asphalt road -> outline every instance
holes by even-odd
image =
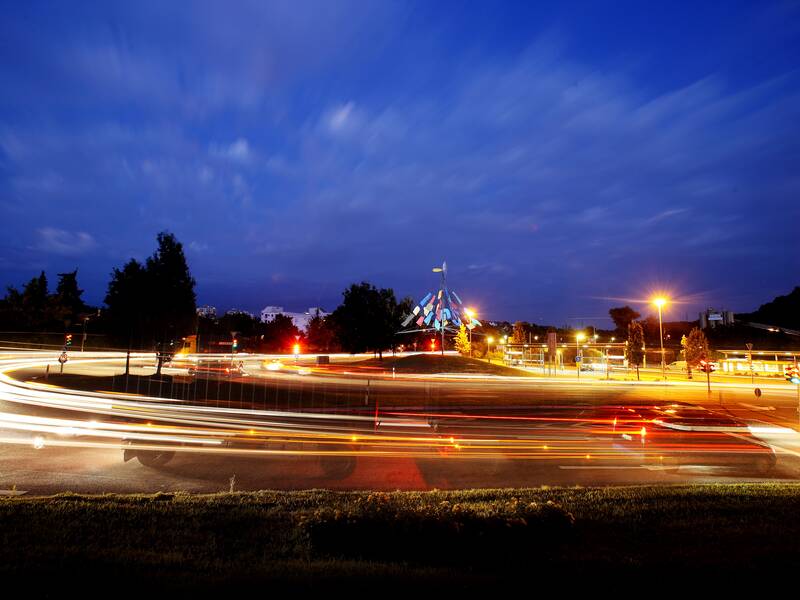
[[[150,492],[160,490],[202,492],[261,489],[433,489],[559,485],[607,485],[735,481],[796,480],[800,475],[800,441],[796,389],[787,385],[765,385],[759,398],[748,385],[723,384],[708,393],[704,384],[616,382],[535,378],[395,376],[350,370],[319,371],[302,364],[273,372],[261,368],[264,359],[247,359],[246,376],[233,376],[236,386],[222,387],[228,397],[202,398],[202,381],[185,377],[185,369],[165,369],[165,373],[195,383],[170,387],[172,399],[158,399],[139,387],[138,392],[71,392],[43,383],[44,364],[53,357],[35,353],[0,353],[0,489],[42,494],[68,490],[79,492]],[[119,355],[87,354],[84,360],[70,360],[66,372],[101,377],[120,374],[124,363]],[[137,459],[123,461],[123,450],[168,453],[179,449],[167,464],[146,466]],[[134,374],[152,374],[152,358],[134,357]],[[21,384],[10,376],[29,379]]]

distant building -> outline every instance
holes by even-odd
[[[734,322],[734,313],[731,311],[719,311],[713,308],[710,308],[705,311],[700,313],[699,320],[701,329],[714,328],[719,325],[732,325]]]
[[[251,318],[255,318],[254,314],[248,311],[233,308],[226,311],[225,315],[245,315]]]
[[[324,318],[331,314],[318,307],[310,307],[305,313],[289,312],[284,311],[283,307],[279,306],[267,306],[261,312],[261,318],[262,322],[268,322],[274,319],[277,315],[281,314],[291,318],[295,326],[299,329],[305,332],[311,319],[317,316]]]
[[[197,308],[196,312],[198,316],[208,318],[215,319],[217,315],[216,307],[211,306],[207,305],[202,306]]]

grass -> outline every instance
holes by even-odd
[[[393,367],[397,373],[448,374],[491,375],[517,376],[521,377],[532,376],[531,372],[477,359],[460,356],[429,354],[418,354],[410,356],[398,357],[384,356],[383,360],[371,359],[354,364],[363,367],[381,368],[390,371]]]
[[[230,380],[223,378],[211,379],[174,376],[166,374],[159,376],[128,375],[100,376],[51,372],[46,381],[41,368],[16,371],[15,377],[77,390],[123,392],[230,407],[249,407],[254,406],[278,409],[306,409],[363,407],[364,387],[286,380],[275,382],[263,380]],[[415,373],[434,374],[439,373],[532,376],[529,372],[479,360],[462,357],[419,354],[400,358],[387,356],[381,361],[374,359],[348,365],[348,370],[357,371],[359,366],[365,375],[379,371],[391,373],[393,367],[397,373]],[[420,403],[420,396],[373,389],[371,395],[381,394],[381,402],[395,406]],[[366,387],[366,378],[359,382]]]
[[[685,582],[699,573],[711,578],[707,583],[729,584],[765,571],[793,568],[800,559],[800,484],[746,484],[666,487],[576,488],[370,493],[316,491],[239,493],[195,496],[184,494],[24,497],[0,499],[0,574],[7,583],[34,582],[41,590],[76,582],[121,582],[125,590],[156,585],[159,590],[205,590],[269,584],[270,588],[368,589],[378,581],[390,580],[395,588],[424,585],[431,589],[491,587],[535,580],[539,584],[565,576],[572,586],[599,580],[627,588],[633,581],[660,580],[666,575]]]

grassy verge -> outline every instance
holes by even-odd
[[[497,375],[526,377],[534,375],[530,372],[478,359],[460,356],[428,354],[419,354],[403,357],[384,356],[383,360],[373,359],[354,363],[355,366],[378,368],[390,371],[394,368],[397,373],[444,374]]]
[[[497,490],[412,493],[261,492],[196,496],[182,494],[81,496],[68,494],[42,498],[7,498],[0,500],[0,573],[7,584],[25,581],[44,591],[79,582],[111,582],[128,590],[153,586],[164,589],[208,590],[218,586],[228,589],[266,583],[270,588],[368,589],[378,581],[391,580],[394,586],[425,584],[428,588],[489,587],[566,579],[570,586],[617,582],[626,589],[635,581],[662,581],[666,574],[687,584],[692,576],[704,575],[707,584],[729,586],[744,577],[794,566],[800,558],[800,485],[747,484],[735,485],[579,489]]]

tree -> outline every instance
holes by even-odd
[[[457,334],[454,339],[455,343],[456,350],[461,354],[466,356],[470,356],[471,352],[471,343],[470,343],[467,331],[466,326],[462,323]]]
[[[757,311],[749,314],[737,315],[737,321],[741,315],[741,318],[746,321],[750,321],[793,329],[800,329],[800,286],[793,289],[788,295],[778,296],[768,303],[761,305]]]
[[[157,235],[158,247],[153,255],[147,259],[146,268],[149,288],[153,294],[153,301],[151,305],[151,314],[156,342],[163,345],[194,330],[196,319],[196,297],[194,289],[196,283],[189,270],[181,244],[170,232],[162,232]]]
[[[628,330],[629,324],[641,316],[637,311],[626,305],[627,306],[612,308],[609,310],[609,314],[615,325],[616,331],[621,338]]]
[[[33,278],[24,286],[21,299],[22,303],[22,316],[27,328],[34,330],[42,328],[49,320],[49,309],[48,282],[44,271],[41,271],[39,276]]]
[[[263,325],[263,344],[268,350],[287,351],[302,336],[302,332],[296,327],[291,317],[281,314],[277,314],[274,318]]]
[[[144,266],[134,259],[132,259],[120,269],[114,268],[104,301],[107,307],[106,316],[112,338],[119,342],[124,342],[129,350],[132,346],[134,331],[141,338],[149,340],[148,319],[149,303],[150,299],[147,280],[147,276]],[[128,365],[126,361],[126,376]]]
[[[53,310],[55,318],[64,323],[66,328],[79,320],[80,314],[86,310],[86,306],[81,297],[83,292],[78,286],[77,279],[77,268],[74,271],[65,273],[58,274],[59,279],[53,301]]]
[[[114,269],[105,300],[108,310],[108,317],[112,333],[119,339],[125,339],[130,347],[135,332],[142,347],[151,347],[155,344],[159,358],[157,374],[160,374],[163,357],[168,354],[172,341],[194,332],[196,315],[195,279],[190,274],[181,243],[171,233],[162,232],[157,235],[158,248],[144,265],[133,259],[126,264],[122,270]]]
[[[6,296],[0,302],[0,326],[4,329],[18,330],[25,327],[26,321],[22,303],[22,295],[20,291],[13,286],[8,286]]]
[[[306,336],[308,345],[317,350],[329,352],[335,340],[335,332],[330,322],[318,313],[309,320],[306,330]]]
[[[684,337],[681,341],[684,351],[684,355],[687,365],[688,378],[692,378],[691,370],[693,366],[697,366],[701,360],[707,359],[709,351],[708,341],[705,335],[701,329],[695,327],[690,331],[689,335]]]
[[[634,321],[628,324],[628,336],[625,354],[629,364],[636,366],[637,380],[639,380],[639,368],[643,362],[644,352],[643,348],[644,342],[644,335],[642,326],[638,321]]]
[[[400,323],[403,309],[403,302],[399,306],[392,289],[377,289],[366,281],[359,284],[353,284],[343,292],[343,302],[329,317],[335,325],[338,339],[341,346],[347,352],[354,353],[372,351],[382,357],[383,350],[395,344],[394,334]]]
[[[516,321],[513,327],[513,333],[511,343],[518,344],[524,344],[527,340],[527,335],[525,323],[521,321]]]

